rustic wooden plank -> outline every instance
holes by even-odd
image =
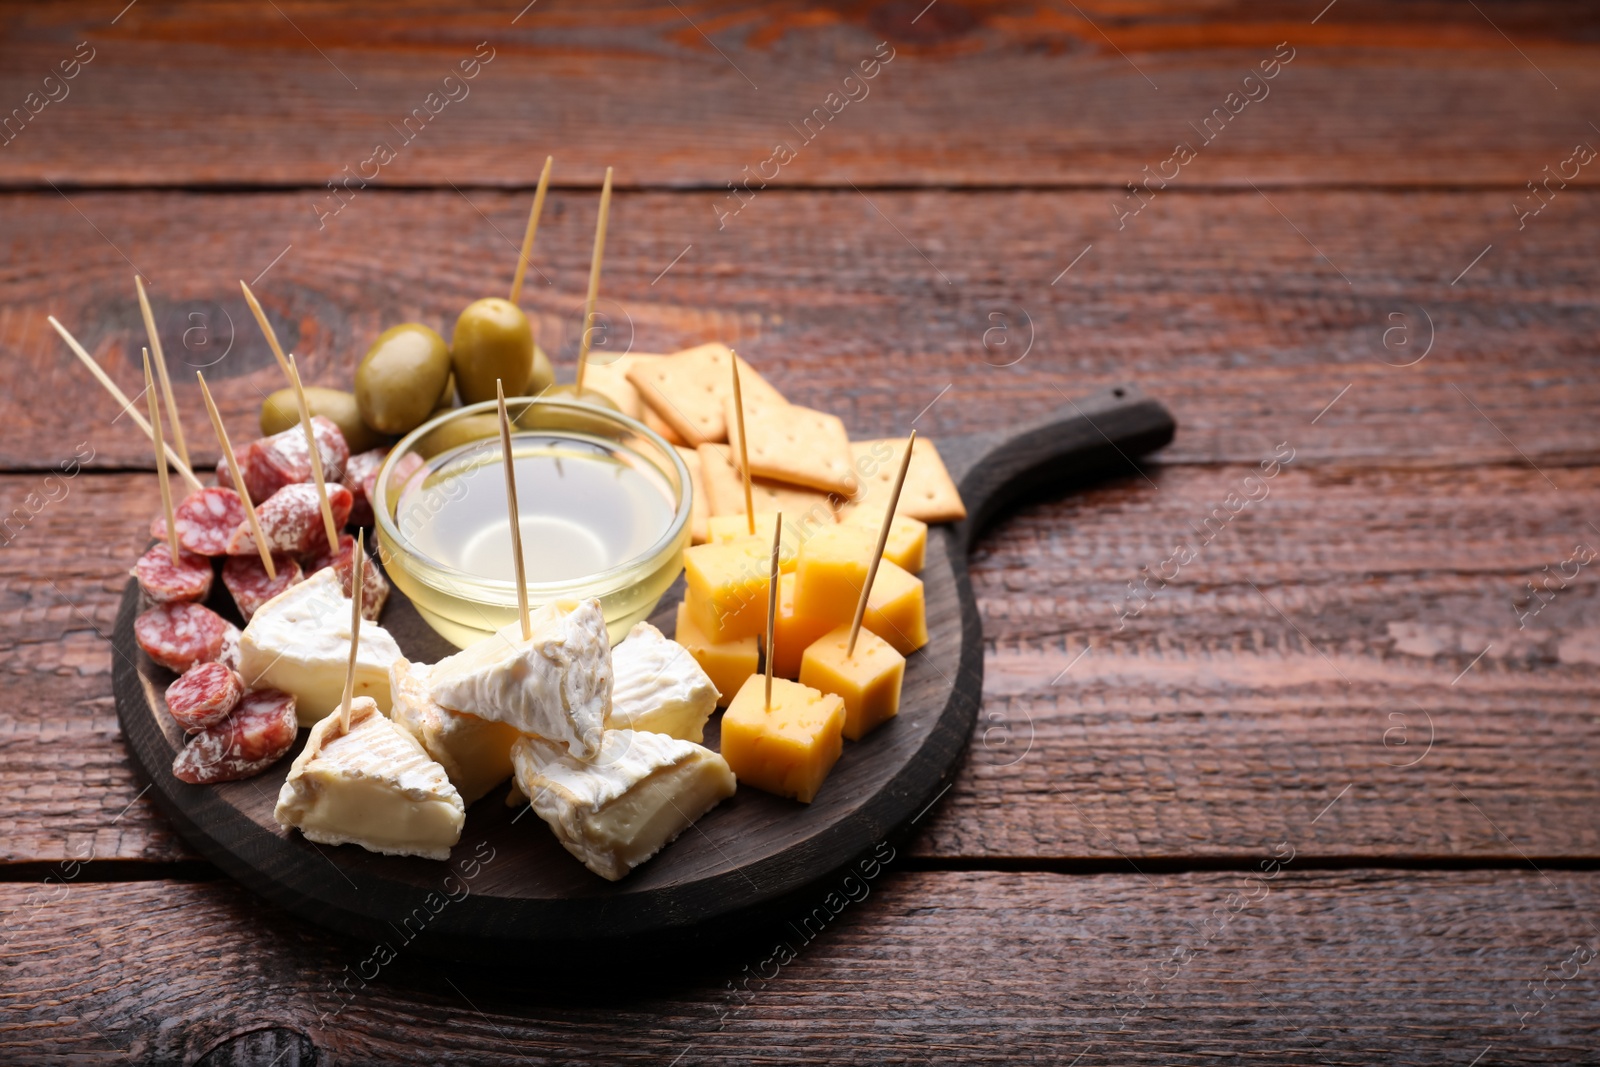
[[[984,700],[969,759],[951,791],[924,820],[914,851],[933,860],[1015,858],[1068,864],[1200,858],[1236,861],[1293,832],[1303,852],[1326,858],[1519,860],[1600,856],[1600,779],[1587,756],[1596,743],[1595,666],[1600,660],[1600,603],[1589,565],[1521,630],[1513,607],[1527,582],[1560,570],[1578,540],[1600,549],[1584,508],[1597,486],[1595,468],[1549,469],[1554,489],[1536,473],[1512,468],[1397,470],[1302,466],[1298,456],[1265,484],[1269,495],[1230,519],[1169,586],[1117,631],[1128,583],[1161,561],[1234,490],[1257,468],[1152,467],[1149,484],[1138,476],[1016,513],[981,540],[971,566],[987,641]],[[22,699],[0,708],[0,794],[13,798],[2,858],[10,863],[52,861],[94,849],[100,858],[188,859],[129,773],[110,704],[110,649],[93,631],[110,632],[124,569],[136,555],[156,495],[150,475],[82,475],[0,554],[0,655]],[[32,478],[0,477],[0,500],[14,500]]]
[[[1071,1061],[1191,1064],[1256,1059],[1282,1063],[1366,1064],[1567,1063],[1600,1040],[1593,1002],[1600,876],[1571,872],[1297,872],[1292,861],[1265,876],[1234,872],[1158,876],[879,872],[814,920],[801,910],[771,935],[679,961],[665,974],[650,978],[622,961],[596,986],[525,964],[498,973],[425,961],[396,937],[382,949],[306,926],[225,882],[1,886],[6,1055],[28,1063],[119,1056],[126,1063],[341,1062],[519,1063],[536,1062],[822,1063]],[[780,967],[780,942],[798,955]]]
[[[1198,144],[1203,157],[1183,170],[1183,183],[1499,184],[1519,190],[1592,136],[1582,104],[1600,88],[1595,11],[1584,4],[1389,5],[1345,0],[1326,13],[1315,3],[1189,3],[1150,9],[1106,2],[1077,5],[903,3],[826,9],[725,3],[561,5],[452,12],[446,21],[430,3],[213,5],[192,1],[162,6],[6,4],[0,16],[0,102],[24,109],[0,158],[0,184],[293,184],[315,187],[372,157],[376,142],[391,143],[397,158],[366,173],[387,185],[531,185],[547,151],[558,157],[557,181],[595,186],[610,163],[624,185],[727,187],[789,143],[793,161],[764,168],[776,184],[933,185],[1106,184],[1119,189],[1168,157],[1178,140]],[[91,61],[70,82],[43,82],[82,42]],[[470,82],[443,83],[483,43],[490,60]],[[843,81],[874,55],[893,57],[870,82]],[[1293,58],[1268,82],[1243,80],[1276,54]],[[438,111],[408,141],[400,123],[423,106]],[[1227,127],[1204,145],[1200,125],[1220,107]],[[803,121],[819,108],[813,139],[806,142]]]
[[[659,350],[716,337],[735,344],[795,400],[835,410],[858,435],[903,434],[911,421],[932,436],[992,429],[1054,409],[1066,397],[1133,380],[1171,408],[1181,427],[1166,460],[1254,462],[1289,436],[1305,457],[1441,465],[1534,461],[1545,467],[1596,461],[1592,419],[1600,394],[1592,337],[1600,332],[1597,275],[1588,237],[1600,223],[1600,195],[1571,191],[1517,234],[1501,193],[1282,192],[1163,196],[1117,233],[1101,193],[767,192],[718,235],[709,194],[620,193],[615,200],[603,291],[616,345]],[[467,301],[504,288],[527,203],[519,194],[361,193],[319,235],[304,195],[80,194],[12,194],[0,216],[9,282],[0,315],[0,356],[19,369],[1,403],[0,466],[18,469],[52,464],[88,440],[100,465],[147,465],[150,449],[90,381],[43,319],[53,312],[131,388],[142,330],[130,278],[136,264],[151,280],[189,438],[202,453],[213,447],[192,374],[202,364],[237,435],[250,432],[260,400],[283,380],[238,296],[236,279],[264,276],[255,287],[314,382],[348,387],[355,363],[382,327],[415,318],[448,332]],[[586,277],[593,204],[588,194],[552,194],[525,303],[558,367],[570,375]]]

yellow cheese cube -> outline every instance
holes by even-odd
[[[864,617],[864,627],[883,638],[904,656],[928,643],[923,581],[886,559],[880,563],[868,601],[868,607]]]
[[[719,702],[726,705],[758,668],[758,645],[756,637],[750,636],[731,641],[716,643],[707,638],[688,615],[686,604],[679,602],[674,640],[685,648],[710,678],[721,695]]]
[[[913,574],[921,573],[925,560],[928,525],[915,518],[897,513],[891,524],[889,536],[885,548],[884,558],[892,561]],[[880,528],[882,512],[869,507],[859,507],[851,510],[844,519],[845,524],[861,526],[871,531],[875,539]]]
[[[859,740],[883,722],[897,715],[904,675],[905,659],[889,642],[865,629],[859,633],[853,655],[847,655],[850,627],[846,625],[830,631],[806,649],[800,671],[800,683],[837,696],[843,700],[845,709],[844,736],[852,741]]]
[[[808,618],[828,621],[835,625],[852,620],[860,592],[864,585],[875,542],[864,526],[841,524],[818,531],[800,546],[796,567],[796,610]]]
[[[769,586],[770,544],[764,546],[754,539],[727,543],[692,546],[683,553],[686,587],[685,602],[696,627],[713,642],[733,641],[746,636],[765,635]]]
[[[756,516],[756,534],[750,535],[748,522],[743,514],[709,517],[707,525],[708,543],[717,544],[741,543],[752,539],[764,550],[770,570],[770,556],[776,513],[758,512]],[[802,539],[801,532],[786,517],[779,549],[780,557],[780,570],[785,574],[795,569],[798,545]]]
[[[799,614],[795,609],[796,577],[790,573],[780,576],[778,613],[774,627],[774,650],[769,650],[769,654],[774,656],[774,675],[794,680],[800,674],[802,658],[807,647],[834,627],[835,623],[826,619],[816,619]]]
[[[771,708],[765,707],[765,677],[753,675],[741,688],[722,718],[720,752],[740,782],[810,804],[842,751],[842,730],[846,714],[841,698],[780,678],[773,678]]]

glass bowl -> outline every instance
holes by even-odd
[[[692,487],[684,460],[664,439],[639,422],[615,412],[570,400],[508,398],[529,608],[557,599],[598,598],[613,644],[650,613],[682,569],[682,553],[689,540]],[[410,599],[423,619],[450,642],[462,648],[516,621],[518,612],[497,405],[491,401],[454,409],[422,425],[395,445],[379,470],[372,499],[380,557],[393,584]]]

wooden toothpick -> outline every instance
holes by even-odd
[[[221,448],[234,485],[242,503],[264,567],[270,579],[275,579],[276,575],[274,563],[234,451],[213,398],[201,372],[197,372],[197,378],[212,426]]]
[[[774,663],[775,618],[777,608],[780,579],[780,544],[782,528],[782,511],[776,514],[775,530],[771,555],[767,621],[764,710],[770,711]]]
[[[502,380],[497,379],[497,392],[499,421],[505,476],[508,511],[521,632],[524,640],[531,640],[532,632],[526,586],[523,553],[520,532],[520,510],[517,499],[511,434]]]
[[[863,621],[873,583],[884,552],[900,494],[907,474],[916,437],[916,430],[912,429],[908,439],[906,452],[894,483],[886,511],[882,521],[875,551],[870,562],[865,584],[860,595],[852,623],[847,648],[847,658],[852,656]]]
[[[180,552],[175,525],[175,516],[161,430],[161,419],[158,400],[151,372],[151,362],[149,349],[142,349],[145,384],[150,415],[150,423],[154,430],[155,459],[157,466],[159,487],[166,524],[167,537],[172,563],[176,566],[180,561]]]
[[[339,543],[338,534],[327,492],[322,461],[315,437],[308,405],[293,353],[287,356],[288,372],[296,397],[301,425],[308,444],[314,482],[317,490],[330,551],[337,552]]]
[[[290,374],[288,361],[272,327],[259,303],[246,283],[240,279],[240,286],[246,301],[266,339],[275,357],[286,376]]]
[[[753,496],[745,433],[745,424],[737,354],[730,349],[730,364],[732,368],[732,386],[739,445],[739,465],[742,476],[748,533],[753,536],[757,530],[753,510]]]
[[[160,340],[154,323],[152,310],[141,277],[135,274],[136,290],[151,350],[154,354],[155,369],[162,391],[163,400],[172,430],[173,444],[178,455],[186,466],[191,464],[166,366]]]
[[[575,395],[581,398],[587,360],[591,345],[594,313],[598,290],[608,218],[613,168],[607,167],[602,189],[597,226],[593,249],[584,316],[584,327],[581,339],[575,381]]]
[[[365,555],[364,550],[364,530],[358,530],[357,540],[353,549],[352,564],[352,603],[350,652],[347,665],[347,672],[341,702],[341,732],[348,732],[349,728],[354,685],[354,673],[358,655],[362,612]]]
[[[82,345],[76,339],[54,316],[47,316],[47,320],[96,379],[119,404],[146,436],[154,443],[156,439],[151,425]],[[188,466],[177,454],[170,444],[163,443],[162,447],[168,462],[183,478],[191,490],[200,490],[203,485]]]
[[[529,262],[545,200],[553,162],[553,156],[547,156],[537,186],[518,259],[510,292],[509,300],[513,305],[519,302],[524,282],[525,271]]]

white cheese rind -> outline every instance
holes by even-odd
[[[430,667],[400,658],[390,667],[391,719],[412,735],[423,747],[429,756],[441,765],[467,805],[471,804],[512,775],[510,748],[520,735],[513,727],[442,707],[432,699],[429,691]]]
[[[511,749],[517,784],[530,799],[534,810],[549,825],[565,848],[595,874],[614,882],[651,857],[713,806],[734,793],[737,781],[722,756],[696,744],[657,733],[607,729],[595,760],[586,762],[574,758],[559,746],[535,737],[523,737]]]
[[[279,594],[257,610],[238,641],[238,670],[248,688],[276,688],[295,696],[300,726],[313,726],[341,703],[350,647],[351,600],[346,596],[334,568],[329,567]],[[354,695],[371,697],[385,714],[391,706],[389,666],[402,655],[392,636],[378,624],[363,621],[354,675]]]
[[[660,733],[695,743],[702,742],[704,725],[713,712],[721,693],[686,648],[669,639],[649,623],[641,622],[630,631],[626,639],[612,651],[613,683],[612,706],[605,727]]]
[[[370,697],[353,700],[349,731],[342,730],[338,708],[316,724],[281,788],[274,815],[284,829],[298,828],[307,839],[322,844],[357,844],[373,852],[447,860],[452,847],[458,842],[464,821],[464,803],[444,771],[409,733],[384,717]]]
[[[518,622],[432,666],[430,696],[443,707],[511,725],[521,732],[564,743],[572,754],[586,760],[598,751],[606,717],[611,707],[613,680],[609,639],[598,600],[549,603],[531,614],[532,638],[523,640]]]

